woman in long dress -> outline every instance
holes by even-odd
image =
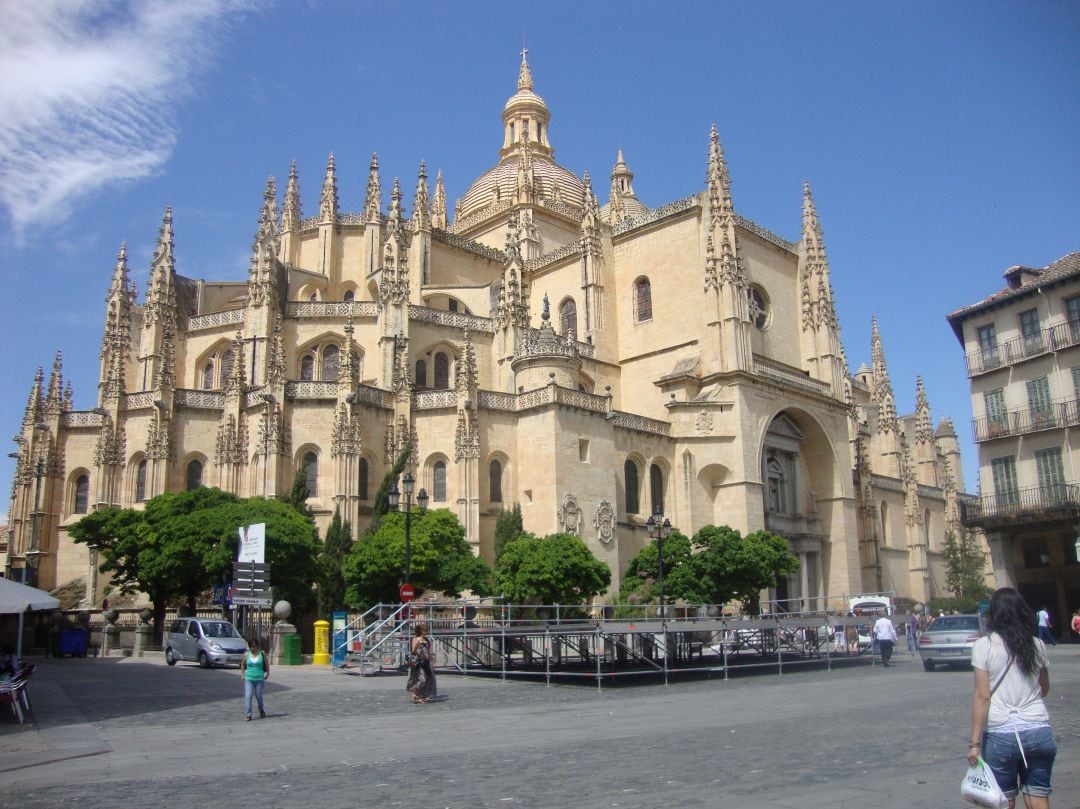
[[[414,626],[414,636],[410,642],[410,651],[408,659],[409,675],[406,687],[414,704],[422,704],[437,696],[436,678],[433,669],[435,658],[430,643],[427,627],[423,622],[417,622]]]

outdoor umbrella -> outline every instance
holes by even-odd
[[[44,591],[11,580],[0,578],[0,614],[18,613],[17,655],[21,656],[24,620],[25,612],[29,610],[50,610],[59,608],[60,604],[59,600]]]

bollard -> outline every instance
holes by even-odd
[[[329,665],[331,661],[329,650],[329,635],[330,623],[324,620],[319,620],[314,623],[314,640],[315,646],[312,661],[313,665]]]

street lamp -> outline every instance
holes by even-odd
[[[411,472],[406,472],[402,478],[402,491],[399,491],[396,481],[392,484],[388,493],[389,503],[392,509],[397,510],[403,490],[405,497],[405,557],[404,580],[405,584],[410,584],[411,568],[411,523],[412,501],[415,485],[415,479]],[[419,510],[421,514],[425,513],[429,497],[422,487],[416,497]]]
[[[663,540],[670,535],[672,528],[670,520],[664,517],[662,508],[656,507],[653,514],[648,519],[646,524],[649,536],[657,541],[658,549],[658,580],[660,613],[662,622],[666,622],[666,613],[663,590],[664,575],[663,554]]]

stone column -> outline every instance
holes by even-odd
[[[801,607],[804,611],[809,609],[808,603],[809,593],[809,573],[808,566],[809,554],[804,551],[799,551],[798,555],[800,564],[800,597]]]
[[[101,656],[116,655],[124,654],[119,641],[120,635],[120,630],[115,624],[119,614],[114,609],[109,609],[102,612],[103,616],[107,622],[102,631],[102,639]]]
[[[143,608],[139,614],[140,622],[135,629],[134,648],[133,655],[137,657],[142,657],[150,648],[152,644],[153,628],[150,622],[152,615],[152,611],[148,608]]]
[[[288,601],[280,600],[274,606],[274,616],[278,619],[273,626],[272,633],[270,656],[271,665],[280,665],[284,663],[284,637],[288,635],[296,635],[297,628],[286,620],[291,614],[291,606]]]

